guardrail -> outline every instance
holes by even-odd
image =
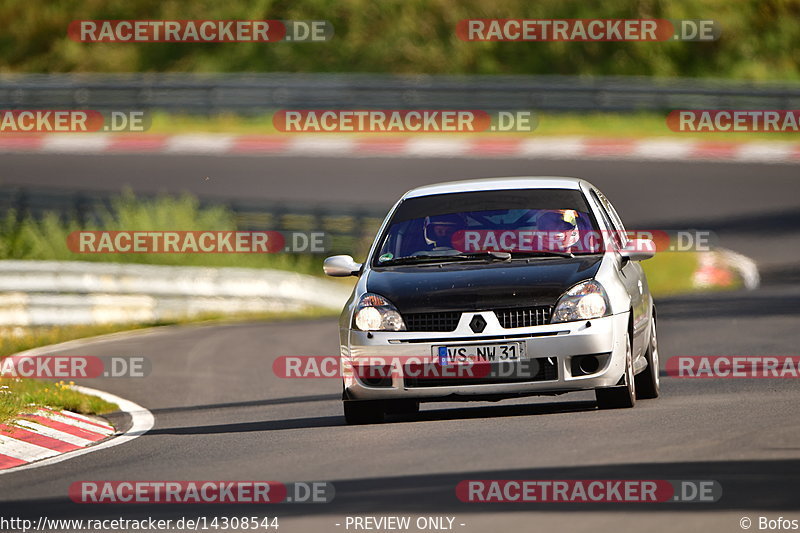
[[[618,112],[659,111],[684,108],[711,109],[795,109],[800,107],[800,84],[755,83],[697,79],[662,79],[646,77],[510,76],[407,76],[364,74],[255,74],[49,74],[3,75],[0,79],[0,109],[31,108],[57,109],[84,108],[101,110],[140,109],[212,113],[227,111],[251,113],[287,108],[438,109],[527,109],[547,111],[614,111]]]
[[[352,290],[345,285],[311,276],[275,270],[230,268],[179,267],[150,265],[48,261],[9,261],[0,261],[0,327],[124,323],[143,323],[215,314],[252,313],[301,310],[309,307],[340,309]]]

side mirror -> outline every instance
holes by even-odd
[[[356,263],[352,257],[348,255],[337,255],[329,257],[324,260],[323,268],[325,275],[336,277],[345,277],[359,274],[363,264]]]
[[[623,260],[642,261],[654,257],[656,249],[655,243],[649,239],[631,239],[627,244],[625,248],[620,251],[620,254]]]

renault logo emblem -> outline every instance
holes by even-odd
[[[472,331],[477,334],[483,332],[487,324],[484,318],[480,315],[475,315],[470,322],[469,325]]]

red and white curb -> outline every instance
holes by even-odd
[[[118,406],[118,411],[130,416],[130,426],[124,433],[118,433],[105,421],[74,413],[43,408],[38,408],[29,415],[22,415],[18,418],[0,426],[0,475],[27,469],[46,466],[86,454],[127,443],[149,431],[155,424],[154,416],[149,410],[129,400],[104,391],[82,386],[71,386],[72,389],[84,394],[95,396]],[[55,352],[79,348],[93,344],[129,338],[144,334],[158,334],[159,327],[139,330],[125,331],[34,348],[15,354],[19,357],[37,357],[51,354]],[[5,431],[5,426],[10,426],[10,432]]]
[[[120,411],[128,414],[131,419],[131,426],[123,433],[116,433],[113,427],[100,420],[65,411],[57,411],[41,408],[31,415],[24,415],[3,426],[10,426],[11,432],[6,434],[5,427],[0,431],[0,453],[3,457],[0,475],[27,469],[47,466],[79,456],[126,443],[148,432],[154,425],[154,417],[150,411],[135,403],[107,392],[81,386],[72,386],[73,389],[85,394],[92,395],[117,405]],[[59,344],[52,347],[43,347],[51,350]],[[70,341],[71,345],[77,341]]]
[[[0,424],[0,470],[23,465],[83,448],[112,436],[115,432],[114,427],[103,421],[67,411],[55,411],[44,407],[23,415],[8,423]]]
[[[449,137],[438,136],[352,137],[332,134],[264,135],[226,135],[222,134],[162,135],[150,134],[126,135],[67,133],[57,134],[0,135],[0,153],[107,154],[137,154],[216,155],[364,157],[453,157],[466,158],[585,159],[674,160],[695,160],[768,163],[800,163],[800,143],[783,141],[733,142],[667,138],[619,139],[580,137],[537,137],[525,138],[460,135]]]

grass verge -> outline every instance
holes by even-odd
[[[538,125],[534,132],[502,133],[469,133],[457,134],[468,138],[472,136],[484,136],[501,137],[580,136],[600,138],[649,138],[656,137],[676,140],[695,139],[736,142],[757,141],[799,141],[798,133],[718,132],[674,132],[666,126],[666,113],[536,113]],[[148,133],[169,135],[178,134],[216,133],[238,135],[283,135],[290,137],[297,133],[282,133],[276,130],[272,122],[272,112],[248,116],[231,113],[204,115],[178,114],[155,111],[152,116],[152,124]],[[319,133],[320,137],[341,135],[368,136],[374,138],[413,135],[418,137],[433,136],[438,134],[359,133],[355,134]]]
[[[697,286],[694,281],[694,275],[700,265],[700,254],[696,252],[659,252],[651,259],[641,263],[646,274],[651,294],[655,297],[672,296],[682,294],[731,290],[740,288],[744,285],[738,274],[733,273],[730,284],[720,285],[711,285]]]
[[[83,414],[98,415],[118,410],[118,405],[106,401],[98,397],[81,393],[72,389],[71,384],[62,381],[54,383],[36,380],[13,378],[1,378],[0,384],[0,423],[13,419],[22,414],[31,412],[35,407],[48,407],[58,410],[67,410]]]
[[[696,291],[693,281],[693,275],[698,266],[698,254],[694,252],[659,252],[652,258],[641,263],[646,275],[651,294],[655,297],[659,297],[692,292]]]

